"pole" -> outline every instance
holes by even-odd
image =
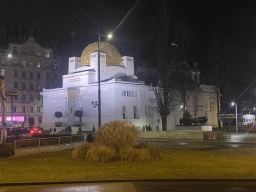
[[[237,117],[237,102],[235,103],[236,111],[236,132],[238,135],[238,125],[237,122],[238,124]]]
[[[6,104],[5,87],[5,81],[3,76],[0,76],[0,92],[2,103],[2,128],[1,141],[2,143],[6,143],[7,142],[7,138],[6,121]]]
[[[101,125],[101,97],[100,82],[100,33],[98,28],[98,34],[99,38],[98,43],[98,127],[102,126]]]
[[[13,112],[14,114],[13,107],[13,96],[11,96],[11,113],[12,111],[11,121],[12,125],[11,126],[11,131],[13,127]]]

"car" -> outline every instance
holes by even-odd
[[[42,134],[42,129],[38,127],[32,127],[34,128],[30,129],[30,132],[31,136],[35,134]]]

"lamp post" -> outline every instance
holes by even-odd
[[[236,113],[235,111],[236,115],[235,113],[236,117],[236,132],[238,135],[238,127],[237,114],[237,102],[232,102],[231,105],[234,106],[235,104],[235,109]]]
[[[99,29],[98,31],[98,127],[102,126],[101,125],[101,96],[100,81],[100,37],[103,36],[107,36],[108,38],[112,38],[112,34],[111,33],[108,35],[100,35]]]

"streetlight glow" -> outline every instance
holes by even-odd
[[[111,33],[107,36],[110,40],[113,36],[112,33]]]
[[[8,54],[8,58],[11,58],[13,56],[10,54]]]

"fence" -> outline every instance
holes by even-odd
[[[41,147],[46,146],[59,145],[76,142],[80,141],[81,143],[84,139],[84,137],[83,135],[80,135],[76,136],[65,136],[59,137],[41,138],[28,139],[16,140],[14,142],[14,149],[26,148]]]

